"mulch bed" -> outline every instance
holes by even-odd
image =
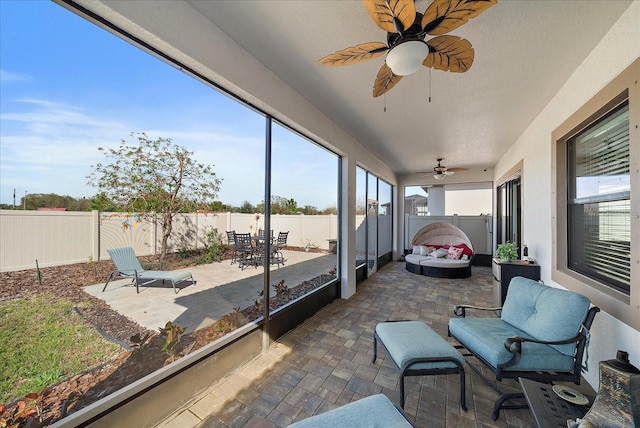
[[[166,339],[156,331],[150,331],[112,309],[103,301],[84,292],[83,286],[103,282],[115,268],[110,260],[61,266],[40,268],[41,285],[39,285],[36,269],[0,273],[0,301],[19,298],[29,293],[47,293],[72,302],[75,306],[75,311],[107,338],[127,347],[119,355],[84,373],[77,374],[45,391],[39,393],[37,400],[41,413],[39,418],[31,418],[20,426],[40,427],[48,425],[159,369],[174,360],[162,348]],[[219,338],[241,325],[254,320],[262,316],[262,310],[256,305],[235,313],[226,315],[218,323],[182,336],[174,354],[178,358]],[[270,297],[270,308],[276,308],[309,292],[331,279],[331,275],[322,275],[290,289],[288,299]],[[169,254],[164,262],[164,269],[174,269],[196,265],[201,254],[193,253],[188,255]],[[143,346],[131,339],[136,336],[147,338]],[[141,262],[157,261],[157,256],[140,257]],[[18,400],[8,407],[8,412],[17,409]],[[227,259],[230,254],[224,254]]]

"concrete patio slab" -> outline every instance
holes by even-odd
[[[195,280],[195,284],[189,281],[175,285],[180,291],[176,294],[170,284],[158,282],[148,287],[141,287],[138,295],[128,279],[111,282],[103,293],[104,283],[84,287],[87,293],[106,302],[114,310],[134,320],[140,325],[152,330],[156,330],[171,321],[187,328],[186,332],[209,326],[236,308],[243,309],[254,304],[264,286],[263,267],[248,267],[243,270],[228,260],[188,268]],[[328,254],[286,250],[282,252],[286,260],[285,265],[278,267],[274,265],[270,267],[270,281],[272,294],[274,285],[284,278],[286,286],[293,287],[304,281],[329,272],[337,263],[336,254]]]

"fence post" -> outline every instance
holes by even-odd
[[[158,231],[157,220],[155,215],[152,223],[153,225],[153,254],[156,255],[158,254]]]
[[[199,221],[199,212],[196,212],[195,215],[195,227],[196,231],[195,238],[195,248],[197,251],[198,247],[198,241],[199,241],[198,237],[200,236]]]
[[[91,218],[92,228],[91,227],[92,234],[91,238],[92,256],[91,254],[92,259],[96,261],[100,261],[100,249],[101,245],[100,240],[101,237],[100,232],[100,211],[96,210],[92,210],[91,214]]]

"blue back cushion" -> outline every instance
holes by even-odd
[[[547,286],[536,281],[520,277],[514,277],[510,283],[501,316],[503,320],[525,332],[535,338],[545,341],[558,341],[568,339],[577,335],[590,307],[589,299],[577,293]],[[567,345],[551,345],[565,355],[573,355],[575,351],[575,344]]]

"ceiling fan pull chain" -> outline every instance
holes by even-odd
[[[428,102],[431,103],[431,76],[432,68],[429,68],[429,73],[428,90]]]

